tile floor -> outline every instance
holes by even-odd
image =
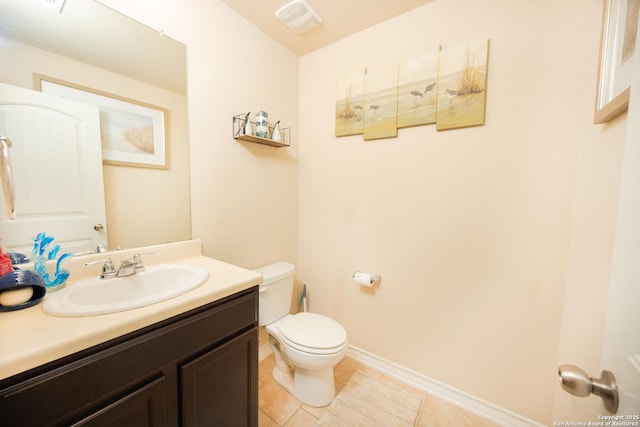
[[[415,427],[437,427],[441,426],[472,427],[496,427],[497,425],[474,414],[470,413],[435,396],[431,396],[424,392],[413,388],[379,371],[361,363],[347,356],[335,369],[336,393],[339,393],[342,388],[349,380],[353,374],[359,370],[381,381],[399,388],[408,388],[421,396],[421,407],[414,423]],[[315,408],[303,404],[275,383],[271,374],[274,364],[274,358],[272,354],[259,364],[259,427],[301,427],[314,426],[321,417],[325,408]]]

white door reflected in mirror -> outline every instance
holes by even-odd
[[[95,229],[94,224],[106,224],[98,107],[0,83],[0,133],[11,138],[13,144],[11,149],[13,178],[15,190],[16,218],[12,220],[8,218],[5,202],[0,198],[0,220],[5,251],[29,254],[33,246],[33,239],[41,231],[53,236],[64,252],[79,252],[93,250],[100,244],[107,244],[107,228]]]

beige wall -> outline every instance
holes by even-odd
[[[602,9],[600,0],[545,0],[537,2],[440,0],[298,59],[277,45],[218,1],[165,3],[161,9],[147,8],[149,1],[105,0],[111,6],[188,44],[193,237],[203,239],[206,254],[248,267],[283,258],[298,265],[298,281],[308,283],[311,309],[334,317],[346,327],[352,344],[463,391],[546,424],[557,416],[579,414],[579,405],[596,407],[592,398],[579,401],[557,391],[556,372],[558,363],[583,363],[597,372],[603,313],[595,309],[585,326],[576,321],[575,297],[584,307],[597,303],[606,295],[625,117],[608,126],[591,125]],[[334,138],[335,76],[354,69],[393,66],[400,55],[441,45],[448,47],[483,38],[491,39],[486,126],[437,133],[432,125],[401,130],[397,139],[363,142],[361,137]],[[235,142],[230,136],[232,114],[263,109],[293,127],[294,146],[285,151]],[[382,274],[383,282],[376,292],[362,291],[349,280],[356,269]]]
[[[168,3],[157,9],[157,2],[118,0],[100,1],[188,45],[188,93],[191,157],[192,237],[202,239],[205,255],[250,268],[280,260],[296,262],[298,144],[297,115],[298,58],[265,35],[221,2],[192,0]],[[292,127],[293,146],[285,150],[237,141],[232,138],[232,115],[251,111],[253,117],[258,110],[268,111],[270,121],[281,120],[282,127]]]
[[[456,388],[543,423],[551,419],[567,278],[572,288],[586,285],[577,276],[586,277],[595,294],[584,298],[589,301],[602,295],[608,273],[621,150],[619,135],[592,124],[602,1],[577,0],[526,2],[448,0],[436,2],[305,56],[300,59],[300,182],[298,278],[311,289],[311,309],[332,316],[346,326],[352,344]],[[335,76],[364,66],[372,70],[396,64],[399,56],[441,45],[445,48],[484,38],[491,39],[486,126],[437,133],[433,125],[401,130],[397,139],[364,142],[361,136],[334,138]],[[351,276],[356,269],[382,274],[382,284],[375,292],[364,291],[352,283]]]
[[[110,248],[141,246],[189,239],[191,235],[189,201],[189,150],[187,136],[186,96],[162,89],[53,54],[5,39],[0,39],[0,57],[12,58],[11,66],[0,68],[0,81],[29,89],[34,89],[33,72],[68,82],[165,108],[168,113],[166,119],[168,170],[104,165],[105,201],[107,217],[109,244]]]

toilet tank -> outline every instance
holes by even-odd
[[[254,269],[254,271],[263,276],[263,281],[259,286],[259,326],[267,325],[289,314],[292,299],[294,280],[294,265],[281,261]]]

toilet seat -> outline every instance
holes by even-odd
[[[331,354],[339,352],[343,350],[347,344],[347,334],[345,329],[339,323],[332,319],[325,316],[313,313],[303,312],[305,313],[299,313],[289,318],[279,326],[281,340],[294,349],[304,352],[321,355],[322,354]]]

